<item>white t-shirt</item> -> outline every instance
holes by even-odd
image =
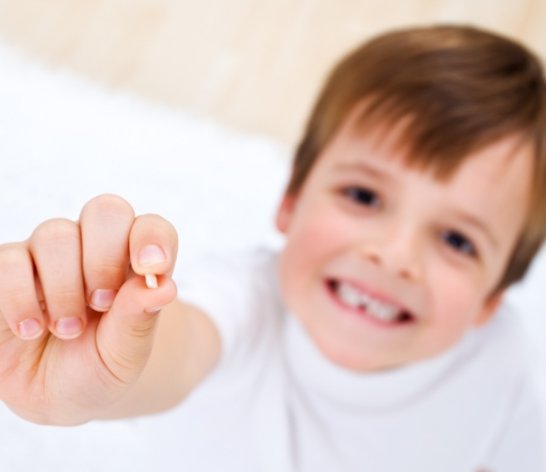
[[[183,405],[181,443],[180,457],[185,469],[199,471],[342,472],[544,472],[542,422],[536,391],[528,365],[524,337],[514,315],[503,308],[486,326],[468,333],[460,343],[438,357],[408,366],[378,373],[358,374],[335,365],[320,353],[296,319],[285,312],[278,290],[276,253],[263,250],[205,259],[192,270],[185,269],[179,288],[180,297],[207,312],[219,327],[223,345],[222,360],[217,368]]]

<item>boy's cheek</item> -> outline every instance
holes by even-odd
[[[362,224],[359,225],[349,219],[338,214],[327,207],[323,207],[312,213],[307,214],[300,220],[300,224],[294,227],[293,237],[301,247],[301,251],[312,252],[325,252],[330,249],[345,247],[349,244],[356,244],[362,241],[365,235]]]
[[[429,327],[436,332],[436,334],[439,346],[453,344],[467,332],[474,328],[476,320],[482,312],[483,307],[483,303],[480,302],[481,298],[477,296],[476,289],[466,284],[452,284],[444,284],[444,290],[438,288],[433,296],[430,297],[429,314],[424,314],[425,320],[429,318]]]

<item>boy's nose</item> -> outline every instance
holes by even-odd
[[[389,234],[379,236],[372,241],[368,240],[362,244],[362,254],[370,262],[378,266],[390,274],[407,280],[414,281],[419,279],[422,274],[423,258],[424,256],[418,235],[414,232],[406,230],[394,230]]]

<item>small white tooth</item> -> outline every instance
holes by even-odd
[[[398,314],[398,309],[391,305],[386,304],[376,300],[373,300],[368,307],[368,312],[373,316],[381,320],[386,321],[392,321],[396,319]]]
[[[337,288],[337,293],[340,299],[346,304],[355,308],[363,308],[372,316],[380,320],[387,322],[395,321],[399,314],[399,310],[394,306],[375,299],[371,296],[365,293],[362,293],[357,289],[349,284],[344,283],[340,283]]]
[[[372,299],[367,306],[367,311],[371,314],[378,317],[378,313],[380,310],[379,302],[376,300]]]
[[[347,284],[340,284],[338,289],[338,293],[340,297],[344,302],[353,307],[357,307],[360,302],[360,296],[357,290],[356,290]]]
[[[383,319],[387,321],[392,321],[396,319],[398,315],[398,311],[395,307],[391,306],[384,306],[383,309]]]

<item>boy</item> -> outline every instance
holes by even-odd
[[[544,471],[538,407],[515,316],[499,308],[504,290],[522,277],[546,235],[546,83],[539,63],[528,51],[510,40],[469,27],[435,27],[392,32],[363,45],[337,66],[320,96],[295,159],[292,176],[277,213],[277,226],[287,240],[279,255],[264,251],[211,260],[188,273],[179,301],[171,277],[178,249],[175,229],[157,214],[135,217],[129,204],[116,196],[99,196],[84,206],[78,222],[59,219],[42,222],[27,241],[0,246],[0,398],[19,415],[34,422],[71,425],[99,418],[116,418],[159,412],[184,401],[197,421],[180,425],[195,434],[191,444],[180,443],[188,470],[353,471]],[[148,288],[142,275],[158,274],[158,288]]]

